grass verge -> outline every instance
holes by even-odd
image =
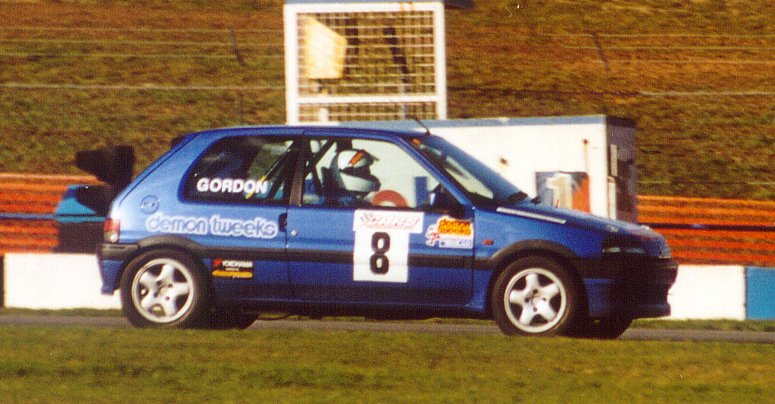
[[[640,319],[633,323],[632,328],[651,329],[673,329],[696,330],[773,332],[775,332],[775,320],[749,320],[745,321],[729,320],[677,320],[655,319]],[[42,310],[7,308],[0,308],[0,315],[51,316],[111,317],[119,317],[123,315],[120,310],[78,309],[56,310]],[[420,322],[447,324],[472,324],[493,325],[493,321],[487,320],[448,318],[432,318],[425,320],[416,320]],[[360,317],[324,317],[322,321],[373,321]],[[266,313],[261,319],[269,320],[280,319],[286,319],[282,313]],[[290,320],[306,321],[308,317],[292,315],[286,318]]]
[[[233,332],[0,326],[0,400],[11,402],[139,401],[162,398],[172,401],[218,401],[329,402],[333,401],[382,402],[391,401],[434,402],[519,401],[568,402],[679,401],[708,402],[753,401],[775,395],[775,346],[713,342],[582,341],[560,338],[546,339],[510,338],[499,335],[433,335],[402,333],[374,333],[358,331],[313,331],[265,330],[254,332]]]

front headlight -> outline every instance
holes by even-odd
[[[617,236],[615,237],[611,237],[604,241],[602,247],[602,254],[606,255],[615,254],[632,254],[643,255],[647,254],[647,250],[638,239],[626,237]]]

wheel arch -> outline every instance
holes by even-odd
[[[172,247],[167,244],[152,244],[147,248],[137,250],[137,255],[133,255],[124,267],[120,277],[119,289],[121,293],[122,312],[132,325],[143,328],[198,328],[207,326],[208,315],[212,307],[212,279],[199,258],[184,249]],[[139,280],[150,274],[153,282]],[[147,306],[146,298],[150,299]]]
[[[513,244],[496,252],[490,260],[490,267],[492,271],[487,289],[487,296],[490,296],[497,280],[501,273],[512,263],[520,259],[528,257],[540,257],[552,260],[566,268],[576,284],[579,290],[583,306],[588,307],[586,291],[580,272],[575,262],[579,258],[571,250],[560,244],[544,240],[528,240]],[[487,304],[486,311],[489,317],[493,317],[492,306],[492,302],[488,298],[486,304]]]
[[[187,238],[173,235],[160,235],[143,239],[136,243],[137,248],[133,250],[130,254],[122,258],[122,264],[113,286],[115,291],[120,288],[120,280],[130,263],[140,256],[150,251],[165,249],[179,251],[190,256],[199,264],[203,274],[212,282],[211,276],[202,263],[204,255],[204,250],[202,246],[195,242]]]

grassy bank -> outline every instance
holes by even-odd
[[[775,79],[771,49],[775,46],[775,4],[766,0],[704,0],[666,3],[657,0],[602,2],[585,0],[575,1],[476,1],[474,10],[447,10],[449,113],[451,118],[604,114],[633,118],[637,124],[640,193],[775,199],[775,176],[770,163],[775,157]],[[0,30],[0,138],[0,171],[58,173],[76,173],[72,154],[77,150],[113,144],[131,144],[137,148],[139,170],[159,156],[173,137],[194,130],[227,125],[281,123],[285,120],[281,0],[202,2],[152,0],[121,2],[91,0],[45,1],[0,3],[0,18],[7,22]]]
[[[775,353],[774,346],[725,343],[606,341],[582,341],[558,338],[552,339],[509,338],[500,335],[462,336],[394,333],[291,331],[227,332],[0,326],[0,401],[13,402],[140,401],[162,397],[169,401],[226,401],[329,402],[333,401],[358,402],[540,401],[545,402],[618,402],[631,401],[754,402],[775,394],[775,366],[770,359]]]

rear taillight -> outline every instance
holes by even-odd
[[[117,220],[108,218],[104,223],[104,241],[110,243],[116,243],[119,241],[120,229],[120,222]]]

